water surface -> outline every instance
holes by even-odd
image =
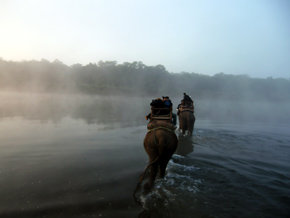
[[[289,131],[290,127],[287,123],[235,122],[224,122],[202,119],[197,119],[196,126],[193,137],[180,137],[178,150],[168,165],[167,174],[164,180],[157,180],[154,190],[148,195],[140,197],[143,203],[143,207],[138,206],[134,201],[132,195],[140,175],[147,163],[147,157],[143,147],[143,140],[146,133],[146,123],[143,119],[146,109],[143,102],[133,98],[125,102],[110,98],[71,96],[73,101],[66,97],[56,98],[49,96],[38,98],[29,96],[30,102],[8,98],[0,104],[0,217],[154,217],[287,217],[290,213],[290,136]]]

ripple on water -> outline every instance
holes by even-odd
[[[152,213],[161,217],[168,216],[172,217],[172,214],[179,213],[184,209],[190,207],[189,202],[193,202],[195,194],[199,191],[199,187],[202,183],[201,179],[195,177],[195,172],[201,169],[191,165],[187,165],[177,161],[184,160],[185,157],[178,155],[174,155],[172,160],[169,161],[167,169],[167,173],[164,179],[156,179],[155,186],[154,190],[147,195],[141,195],[141,201],[143,204],[143,208],[148,211],[152,214]],[[159,211],[155,211],[157,207]]]

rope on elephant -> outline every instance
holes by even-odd
[[[180,113],[187,111],[194,113],[192,112],[194,112],[193,109],[182,109],[184,110],[180,110]]]
[[[193,113],[194,113],[194,108],[192,107],[187,107],[183,106],[179,108],[179,112],[189,111]]]
[[[173,132],[174,134],[175,130],[168,128],[160,126],[161,127],[152,128],[154,129],[149,129],[147,133],[149,133],[156,130],[161,129],[163,129],[167,131],[172,132]]]
[[[178,108],[179,112],[189,111],[193,113],[194,113],[194,109],[193,105],[191,106],[181,106]]]

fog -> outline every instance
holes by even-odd
[[[194,99],[196,120],[206,120],[230,122],[290,122],[290,108],[289,104],[290,96],[290,79],[276,79],[270,78],[262,79],[252,78],[246,75],[237,76],[220,73],[213,76],[209,76],[185,72],[178,74],[169,73],[163,65],[147,66],[140,62],[118,64],[112,61],[83,66],[79,64],[68,66],[59,61],[50,62],[45,60],[35,61],[15,62],[0,60],[0,117],[22,117],[35,120],[59,122],[66,117],[84,120],[87,124],[98,123],[121,123],[125,126],[129,123],[145,123],[144,118],[149,111],[149,104],[153,98],[169,95],[172,99],[175,108],[182,98],[183,92],[187,92]]]
[[[138,125],[146,125],[145,115],[150,111],[149,105],[153,97],[112,96],[89,95],[79,94],[48,94],[9,92],[2,92],[0,95],[0,119],[17,118],[40,121],[44,123],[51,122],[58,124],[64,119],[68,118],[81,120],[87,124],[102,124],[107,128],[120,127]],[[195,99],[195,113],[197,125],[199,121],[206,120],[212,122],[237,123],[243,123],[243,124],[256,122],[263,123],[267,122],[284,123],[289,123],[290,119],[290,102],[281,102],[278,104],[272,104],[269,102],[258,102],[222,100],[213,100]],[[172,99],[174,110],[182,97]]]

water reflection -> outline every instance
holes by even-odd
[[[181,134],[178,138],[178,145],[177,149],[175,153],[179,155],[185,156],[186,155],[193,152],[194,151],[193,138],[192,136],[183,136]]]
[[[20,117],[29,120],[38,120],[44,122],[50,121],[54,123],[60,123],[64,117],[69,117],[75,119],[80,119],[89,124],[104,124],[120,122],[130,124],[135,122],[145,124],[144,116],[149,112],[152,97],[111,96],[84,95],[75,93],[69,94],[33,93],[24,93],[0,92],[0,118],[15,117]],[[252,122],[257,121],[272,121],[284,123],[289,123],[290,111],[290,104],[287,102],[283,103],[279,103],[279,112],[275,104],[268,102],[252,104],[254,102],[232,102],[217,100],[203,100],[199,99],[196,104],[196,115],[199,121],[203,119],[222,122],[233,122],[238,121],[239,123],[248,121]],[[174,109],[181,99],[172,98]]]
[[[148,102],[150,102],[150,98],[140,100],[140,98],[131,97],[105,96],[71,95],[41,94],[34,94],[0,93],[0,120],[4,118],[20,117],[29,120],[38,120],[44,122],[50,121],[57,124],[67,117],[78,120],[82,120],[88,124],[102,124],[121,123],[126,126],[131,126],[131,124],[144,123],[144,114],[146,114],[148,107]]]

